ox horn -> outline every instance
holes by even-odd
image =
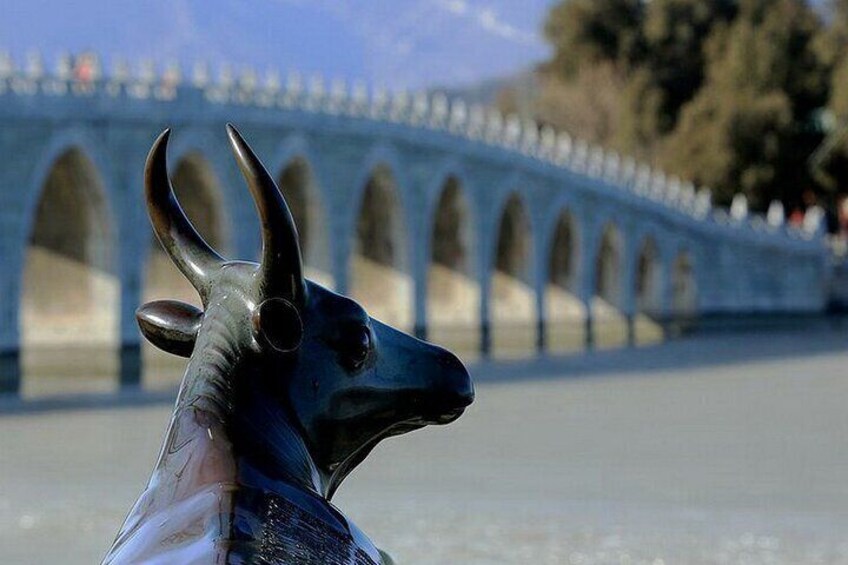
[[[149,215],[156,236],[174,263],[199,293],[204,305],[206,305],[211,285],[212,275],[224,264],[224,259],[209,246],[196,231],[185,215],[176,198],[169,178],[166,155],[170,129],[166,129],[155,141],[148,156],[145,168],[145,189]]]
[[[263,248],[261,265],[258,274],[259,291],[264,296],[278,296],[287,298],[296,304],[301,304],[305,297],[305,285],[298,233],[288,205],[274,181],[255,154],[232,124],[227,124],[227,131],[234,155],[251,192],[260,218]]]

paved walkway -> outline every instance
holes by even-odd
[[[478,401],[465,416],[451,427],[426,430],[385,442],[342,488],[336,502],[402,564],[591,563],[848,563],[848,333],[799,331],[774,334],[708,336],[645,350],[604,353],[593,357],[479,368]],[[163,406],[0,415],[0,563],[94,563],[102,555],[151,469],[170,410]]]

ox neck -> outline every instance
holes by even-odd
[[[282,482],[323,498],[327,497],[327,479],[318,469],[299,430],[285,405],[260,388],[261,373],[249,361],[237,362],[246,357],[226,348],[227,341],[201,332],[183,378],[173,417],[157,468],[186,483],[184,489],[200,488],[212,481],[272,491]],[[205,471],[185,475],[181,470],[185,463],[187,450],[194,450],[201,460],[197,466]]]
[[[261,382],[261,374],[242,375],[238,378],[243,378],[246,385],[237,395],[236,405],[230,417],[231,440],[234,445],[239,467],[247,475],[264,479],[254,486],[274,490],[274,483],[281,482],[298,487],[326,499],[327,490],[325,478],[312,458],[303,433],[292,416],[289,407],[275,395],[261,389],[255,384]]]

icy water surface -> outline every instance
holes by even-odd
[[[800,332],[706,337],[646,349],[479,371],[478,401],[458,423],[387,441],[343,486],[335,502],[401,564],[551,564],[848,563],[848,336],[835,332]],[[169,412],[166,406],[90,411],[68,411],[0,416],[0,563],[93,563],[99,559],[150,473]]]

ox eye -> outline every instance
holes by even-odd
[[[357,325],[347,330],[342,342],[341,354],[346,365],[352,369],[359,369],[367,360],[370,354],[372,347],[372,338],[370,330],[366,325]]]

